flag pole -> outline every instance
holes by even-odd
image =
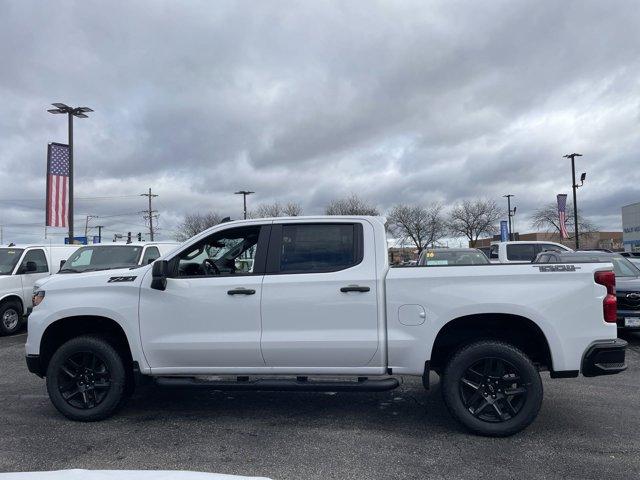
[[[74,182],[73,167],[73,111],[68,111],[68,137],[69,159],[69,180],[68,219],[68,227],[69,243],[70,245],[74,244],[74,193],[73,186]]]

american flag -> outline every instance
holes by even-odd
[[[567,194],[558,194],[557,197],[558,211],[559,219],[559,223],[561,238],[564,239],[568,238],[568,232],[566,226],[566,212]]]
[[[48,145],[47,172],[47,191],[46,214],[46,226],[59,227],[68,227],[68,222],[69,200],[68,196],[69,192],[69,146],[64,144],[52,143]]]

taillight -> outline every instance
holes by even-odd
[[[594,274],[595,282],[606,287],[607,293],[603,301],[603,306],[604,322],[616,323],[617,319],[617,300],[615,294],[615,275],[613,271],[599,271]]]

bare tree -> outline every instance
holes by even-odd
[[[532,217],[532,221],[531,225],[534,230],[543,230],[551,234],[559,240],[561,239],[559,217],[557,208],[557,204],[552,202],[535,211]],[[582,216],[581,212],[578,210],[578,224],[580,237],[584,235],[587,237],[599,228],[589,220]],[[566,206],[567,216],[566,226],[570,239],[575,238],[574,229],[573,205],[568,203]]]
[[[185,215],[184,220],[177,226],[175,237],[177,241],[184,241],[209,228],[220,223],[224,218],[216,212],[210,212],[205,214],[197,213],[189,214]]]
[[[342,199],[337,199],[330,202],[325,209],[325,215],[368,215],[375,216],[379,215],[379,212],[375,206],[357,196],[356,194],[351,194],[350,196]]]
[[[269,204],[263,204],[258,206],[255,211],[251,212],[250,216],[253,218],[278,217],[299,216],[303,214],[303,210],[299,203],[290,202],[283,205],[276,201],[276,202]]]
[[[467,200],[454,207],[449,216],[448,226],[452,235],[457,236],[465,236],[469,241],[471,246],[475,246],[478,239],[481,235],[491,236],[498,231],[496,223],[501,217],[501,210],[494,201],[478,199],[476,200]]]
[[[447,230],[446,222],[441,213],[442,209],[441,204],[433,203],[425,207],[417,205],[400,204],[393,207],[389,213],[387,218],[390,232],[397,238],[402,240],[403,242],[409,240],[413,243],[418,251],[418,254],[429,245],[446,236]]]

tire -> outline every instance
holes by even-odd
[[[68,341],[56,350],[48,364],[46,379],[48,393],[51,401],[58,411],[71,420],[90,422],[104,419],[110,416],[124,403],[125,395],[126,373],[121,355],[107,342],[101,338],[89,336],[81,336]]]
[[[17,300],[10,300],[0,304],[0,335],[10,335],[19,331],[22,325],[22,305]]]
[[[512,345],[498,341],[481,341],[461,348],[450,359],[444,370],[442,385],[443,400],[452,416],[470,431],[479,435],[499,437],[510,436],[525,429],[536,418],[541,406],[543,395],[543,388],[539,373],[527,355]]]

